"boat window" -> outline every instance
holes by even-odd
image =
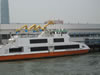
[[[48,47],[31,47],[31,49],[30,47],[31,51],[47,51],[48,49]]]
[[[31,44],[36,43],[47,43],[47,39],[31,39],[30,42]]]
[[[9,39],[10,37],[10,35],[8,34],[2,34],[2,39]]]
[[[54,42],[64,42],[64,38],[54,38]]]
[[[62,45],[58,46],[54,46],[55,51],[56,50],[63,49],[68,49],[79,48],[79,45]]]
[[[11,53],[19,52],[23,52],[23,47],[18,47],[20,48],[10,48],[9,51]]]

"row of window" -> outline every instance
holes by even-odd
[[[79,47],[78,43],[77,45],[66,45],[54,46],[54,50],[69,49],[78,48],[79,48]],[[36,51],[48,51],[48,46],[44,46],[46,47],[32,47],[30,48],[31,52]],[[23,52],[23,47],[18,47],[20,48],[10,48],[9,51],[11,53],[19,52]]]
[[[70,35],[69,33],[70,37],[100,37],[100,33],[70,33]]]
[[[70,49],[79,48],[79,47],[78,43],[77,45],[68,45],[56,46],[54,48],[55,50],[66,49]]]
[[[47,43],[48,42],[47,39],[31,39],[30,42],[31,44],[36,43]],[[9,39],[10,37],[10,35],[8,34],[2,34],[1,36],[0,34],[0,39]],[[54,42],[64,42],[64,38],[56,38],[55,37]]]
[[[55,37],[54,42],[64,42],[64,38],[56,38]]]
[[[2,34],[1,36],[0,34],[0,39],[9,39],[10,37],[10,35],[8,34]]]
[[[9,51],[11,53],[19,52],[23,52],[23,47],[18,47],[20,48],[10,48]]]
[[[47,39],[31,39],[30,42],[30,44],[37,43],[47,43],[48,42]],[[64,38],[56,38],[55,37],[54,42],[64,42]]]
[[[47,43],[47,39],[31,39],[30,42],[30,44],[37,43]]]
[[[100,39],[85,39],[85,43],[88,44],[100,44]]]
[[[94,37],[96,36],[100,37],[100,33],[70,33],[68,34],[72,37]],[[0,39],[9,39],[10,38],[10,34],[2,34],[1,36],[0,34]],[[16,34],[11,34],[14,35]]]

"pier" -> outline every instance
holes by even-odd
[[[90,52],[100,51],[100,39],[86,39],[85,41],[85,45],[86,43],[90,48]]]

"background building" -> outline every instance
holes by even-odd
[[[9,9],[8,0],[0,0],[0,24],[9,24]]]

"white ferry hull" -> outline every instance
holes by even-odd
[[[72,51],[68,51],[54,52],[43,53],[29,54],[24,54],[14,55],[0,56],[0,61],[14,60],[28,59],[37,58],[48,57],[59,56],[68,55],[81,54],[88,53],[90,51],[87,49],[83,49],[85,50],[72,50],[74,51],[70,50]]]

